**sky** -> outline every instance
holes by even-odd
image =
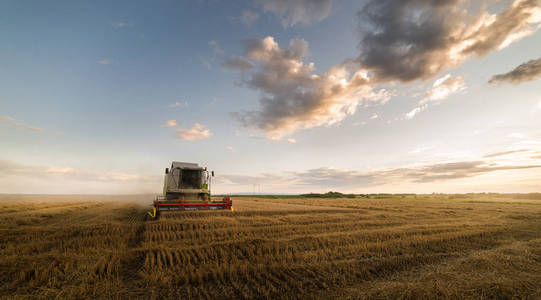
[[[337,191],[352,193],[404,193],[541,192],[541,0],[362,0],[287,0],[221,1],[134,0],[116,1],[54,0],[50,1],[1,0],[0,11],[0,193],[132,194],[161,192],[164,169],[174,161],[195,162],[215,171],[212,187],[213,193],[298,193]]]

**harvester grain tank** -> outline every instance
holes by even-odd
[[[218,201],[211,200],[211,180],[214,175],[214,171],[210,172],[205,168],[201,167],[196,163],[176,162],[172,162],[171,167],[165,169],[163,193],[161,196],[157,196],[153,204],[153,212],[148,214],[153,218],[158,216],[160,212],[165,211],[209,210],[233,210],[232,205],[232,201],[229,196],[224,197]]]

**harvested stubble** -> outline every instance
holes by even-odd
[[[431,199],[242,199],[234,202],[237,211],[164,213],[158,221],[144,220],[143,210],[134,205],[111,203],[33,203],[31,211],[22,210],[19,203],[3,203],[0,266],[3,280],[0,292],[3,296],[135,298],[384,298],[489,298],[498,297],[541,298],[541,203],[481,202],[465,199],[458,201]]]

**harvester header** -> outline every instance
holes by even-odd
[[[232,201],[228,195],[219,201],[213,201],[211,198],[211,180],[214,175],[214,171],[209,172],[206,167],[200,167],[197,163],[177,162],[173,161],[170,168],[165,169],[163,193],[161,196],[157,196],[153,204],[153,212],[148,214],[152,217],[158,216],[161,211],[175,211],[198,210],[232,210]]]

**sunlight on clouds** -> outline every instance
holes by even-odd
[[[52,173],[63,174],[70,173],[75,171],[75,169],[70,167],[50,167],[46,169],[47,174],[48,173]]]
[[[263,130],[270,139],[277,140],[298,130],[321,126],[328,126],[339,123],[348,115],[354,114],[359,105],[372,103],[377,104],[385,103],[394,94],[384,89],[374,92],[370,78],[365,70],[361,69],[353,62],[346,62],[333,66],[325,73],[316,75],[311,73],[316,69],[313,63],[306,63],[302,60],[308,55],[308,43],[303,40],[291,40],[289,45],[282,50],[271,36],[260,40],[254,39],[245,42],[245,52],[246,58],[254,60],[260,63],[259,68],[251,73],[250,78],[244,81],[245,85],[261,93],[260,104],[262,110],[238,112],[233,114],[245,127]]]
[[[507,47],[513,43],[527,36],[532,34],[536,31],[541,27],[541,7],[535,7],[530,9],[528,15],[523,18],[522,22],[528,25],[518,29],[507,37],[500,45],[497,50],[500,50]],[[513,3],[512,7],[517,8],[521,5],[523,5],[528,1],[517,1]]]
[[[499,83],[506,82],[514,84],[518,84],[524,82],[531,81],[537,79],[541,76],[541,58],[530,60],[518,66],[512,70],[506,73],[502,74],[498,74],[491,77],[488,83]]]
[[[177,124],[176,120],[170,120],[166,121],[163,125],[162,123],[162,127],[173,127],[177,126]]]
[[[177,134],[176,136],[180,139],[186,140],[189,141],[194,141],[202,139],[207,139],[213,136],[212,132],[203,125],[196,123],[192,128],[188,129],[177,129]]]
[[[515,0],[509,7],[498,13],[491,14],[485,10],[486,6],[482,6],[479,12],[469,11],[467,7],[470,2],[460,0],[434,1],[371,0],[364,7],[358,15],[362,24],[359,62],[364,67],[372,71],[378,81],[389,81],[398,80],[404,82],[429,79],[435,76],[441,71],[460,64],[469,57],[481,57],[492,51],[498,51],[525,37],[534,33],[541,27],[539,0]]]
[[[468,155],[446,160],[440,159],[434,162],[425,162],[393,168],[381,169],[370,169],[362,171],[326,167],[322,167],[301,171],[292,171],[279,174],[265,174],[250,176],[223,174],[218,182],[218,188],[222,190],[226,188],[231,189],[240,186],[251,184],[261,184],[267,188],[271,186],[275,187],[286,186],[290,189],[300,192],[317,191],[327,191],[331,189],[339,189],[345,191],[363,191],[376,189],[380,192],[387,190],[396,191],[397,186],[406,187],[410,191],[418,192],[421,190],[434,189],[434,182],[438,186],[435,191],[442,191],[442,187],[457,185],[466,187],[470,184],[472,188],[477,184],[481,183],[495,186],[494,182],[505,182],[505,184],[498,184],[498,187],[516,185],[521,181],[533,182],[541,179],[539,171],[541,165],[530,158],[531,153],[535,153],[535,148],[519,150],[509,150],[505,152],[488,154],[482,157]],[[430,147],[420,147],[413,152],[418,153],[425,151]],[[490,180],[486,180],[488,176]]]
[[[431,105],[435,105],[439,104],[452,95],[452,94],[459,93],[465,90],[466,88],[465,82],[461,76],[453,77],[449,74],[448,74],[440,78],[435,81],[430,89],[426,91],[423,98],[418,102],[418,106],[413,109],[409,112],[404,115],[405,119],[409,120],[413,118],[421,112],[427,109]]]
[[[292,39],[288,46],[281,48],[271,36],[261,39],[246,39],[244,55],[228,62],[231,68],[244,71],[254,69],[246,80],[243,75],[242,84],[261,93],[260,109],[232,113],[245,127],[264,131],[270,139],[280,139],[299,130],[338,124],[346,117],[355,113],[359,106],[386,103],[394,93],[383,89],[374,91],[380,84],[397,81],[408,82],[432,78],[444,69],[459,65],[468,57],[486,55],[535,32],[540,26],[538,3],[534,0],[516,0],[501,12],[490,14],[483,7],[477,12],[468,13],[460,0],[451,0],[440,4],[429,1],[370,0],[358,14],[363,26],[359,58],[349,59],[330,68],[326,73],[314,74],[315,63],[304,61],[308,55],[308,43],[301,39]],[[465,91],[467,86],[461,76],[453,77],[448,74],[436,80],[415,108],[404,115],[404,119],[411,119],[432,105],[439,104],[451,95]]]
[[[452,94],[458,93],[464,91],[466,88],[465,82],[461,76],[456,77],[452,78],[450,74],[448,74],[443,77],[436,80],[433,85],[431,89],[426,92],[423,98],[418,104],[433,103],[439,103],[447,98]]]
[[[405,119],[409,120],[415,117],[416,115],[425,110],[428,106],[429,105],[426,104],[416,107],[409,112],[405,114]]]

